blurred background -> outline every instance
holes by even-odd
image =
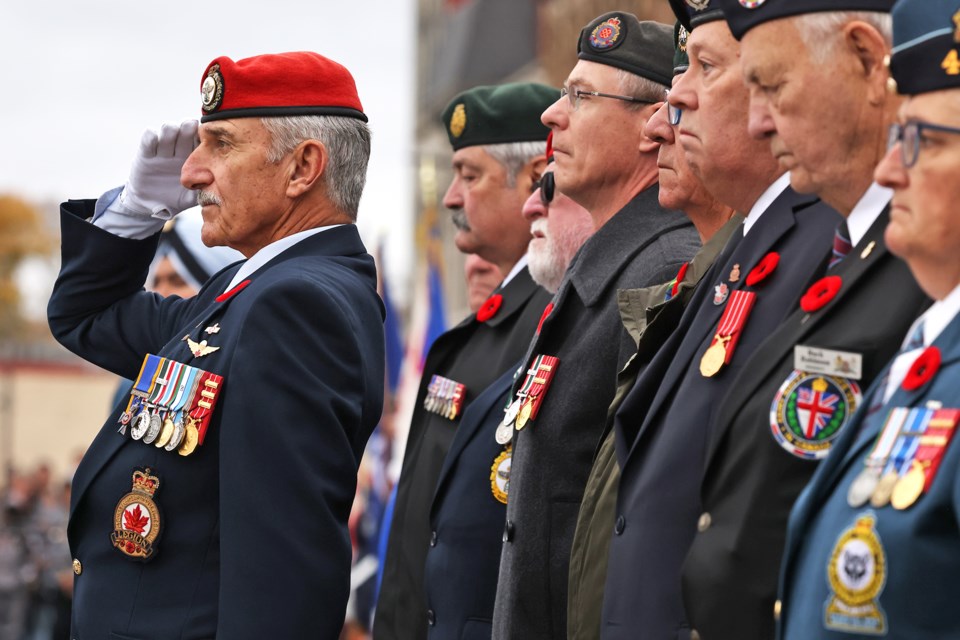
[[[68,198],[91,198],[124,183],[143,129],[199,116],[199,84],[207,62],[223,54],[235,59],[268,52],[315,50],[344,64],[353,72],[373,133],[373,151],[358,224],[365,243],[380,263],[381,293],[388,306],[388,390],[383,421],[367,447],[351,524],[355,550],[354,587],[343,637],[366,638],[374,604],[383,513],[399,466],[423,356],[433,338],[470,312],[463,258],[452,245],[453,228],[440,202],[450,178],[450,149],[438,115],[455,94],[474,85],[533,80],[559,87],[575,62],[579,29],[596,15],[613,10],[631,11],[642,18],[673,22],[667,0],[364,0],[355,3],[236,0],[216,7],[171,0],[161,4],[94,0],[78,2],[39,0],[4,4],[0,11],[0,82],[5,96],[0,127],[0,492],[0,640],[61,640],[68,637],[72,575],[65,531],[72,472],[111,409],[119,379],[72,356],[53,341],[46,326],[45,306],[59,267],[59,203]],[[481,291],[498,280],[470,280]]]

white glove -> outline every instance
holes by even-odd
[[[150,216],[164,220],[170,220],[181,211],[197,205],[197,192],[183,187],[180,183],[181,170],[187,158],[198,144],[198,121],[188,119],[179,125],[163,124],[159,133],[149,129],[144,132],[137,155],[132,165],[128,181],[119,197],[120,206],[132,215],[144,217]]]

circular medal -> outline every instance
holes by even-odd
[[[857,477],[851,485],[848,491],[848,504],[853,508],[858,508],[866,504],[874,492],[878,483],[881,471],[878,469],[870,467],[866,467]]]
[[[870,503],[874,508],[881,508],[889,504],[892,494],[898,480],[898,475],[896,471],[890,471],[881,477],[877,484],[876,488],[871,496]]]
[[[185,431],[183,441],[178,449],[178,453],[182,456],[188,456],[195,450],[198,442],[198,431],[194,420],[191,420],[185,427]]]
[[[141,440],[149,427],[150,421],[150,415],[148,411],[144,409],[141,412],[134,421],[133,425],[131,428],[131,437],[135,440]]]
[[[908,508],[913,505],[922,494],[926,479],[922,464],[915,460],[911,464],[909,471],[898,480],[894,488],[891,498],[891,503],[894,508],[898,510],[903,510]]]
[[[501,445],[507,445],[512,439],[512,435],[514,428],[513,423],[507,423],[505,419],[496,429],[495,438],[496,442]]]
[[[168,414],[166,418],[163,420],[162,427],[159,437],[155,440],[154,445],[157,448],[162,448],[167,445],[173,433],[174,429],[173,421]]]
[[[492,494],[497,501],[506,504],[509,489],[509,485],[512,457],[511,449],[508,446],[494,461],[491,467],[490,481]]]
[[[720,339],[707,349],[702,358],[700,364],[700,372],[705,377],[711,377],[720,371],[725,362],[726,354],[725,342]]]
[[[181,414],[179,418],[174,421],[174,430],[169,442],[163,447],[168,451],[172,451],[180,445],[183,439],[185,431],[185,425],[184,416]]]
[[[770,408],[770,425],[772,434],[779,445],[794,456],[809,460],[820,460],[826,457],[833,443],[863,400],[859,386],[854,382],[842,377],[808,373],[800,370],[794,370],[777,391]]]
[[[522,406],[516,418],[516,430],[519,431],[523,429],[530,418],[532,411],[532,399],[528,399]]]
[[[151,415],[148,429],[142,440],[146,444],[152,444],[159,434],[162,428],[162,421],[158,413],[156,412]]]

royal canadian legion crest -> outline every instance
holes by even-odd
[[[160,485],[160,479],[155,475],[151,475],[151,468],[134,470],[132,481],[132,490],[121,498],[115,509],[114,530],[110,535],[113,546],[126,555],[132,558],[145,561],[151,558],[156,550],[156,543],[161,531],[161,517],[160,512],[153,498]]]

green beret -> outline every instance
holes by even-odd
[[[686,28],[678,21],[675,26],[674,39],[675,44],[674,61],[674,75],[680,74],[685,72],[689,65],[689,58],[687,52],[687,39],[689,34]]]
[[[664,85],[670,85],[673,73],[673,31],[668,25],[650,21],[639,21],[635,15],[624,12],[610,12],[596,18],[581,30],[578,46],[578,58],[615,67]]]
[[[463,92],[454,98],[443,111],[442,120],[454,151],[470,146],[531,141],[546,141],[550,129],[540,122],[542,113],[559,98],[559,90],[545,85],[533,83],[510,83],[493,86],[479,86]]]

